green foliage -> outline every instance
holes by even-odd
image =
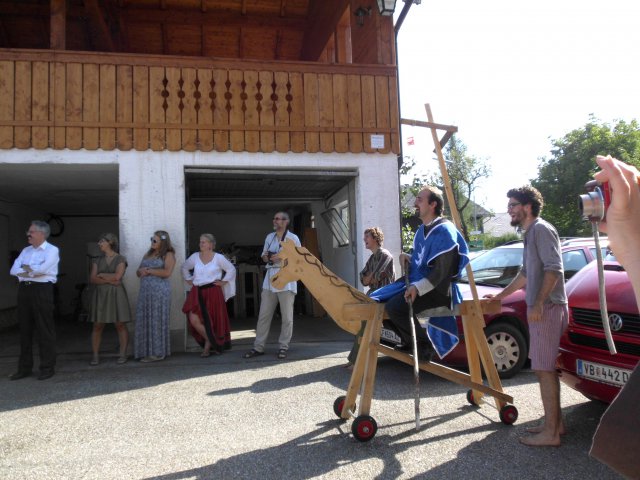
[[[598,123],[597,119],[591,117],[589,122],[583,127],[572,131],[563,137],[552,141],[551,158],[542,158],[539,166],[537,179],[532,181],[532,185],[542,193],[545,203],[541,216],[554,225],[561,236],[577,236],[590,235],[591,226],[581,218],[578,205],[578,195],[584,194],[584,184],[591,179],[597,168],[595,161],[596,155],[611,155],[626,162],[640,167],[640,127],[635,119],[628,123],[620,120],[613,126],[606,123]]]
[[[505,244],[508,242],[516,240],[520,240],[520,238],[517,234],[513,233],[509,233],[498,237],[493,237],[488,234],[480,235],[483,239],[484,245],[484,249],[491,249]]]

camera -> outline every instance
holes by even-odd
[[[267,251],[266,255],[268,260],[267,261],[267,265],[273,265],[273,261],[271,260],[273,256],[277,254],[277,252],[275,252]]]
[[[608,182],[601,183],[593,180],[586,183],[585,186],[587,193],[579,196],[579,208],[584,219],[593,222],[598,222],[605,219],[606,213],[611,201],[611,190]]]

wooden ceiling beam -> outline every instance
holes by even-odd
[[[50,48],[56,50],[66,50],[66,0],[50,0]]]
[[[301,59],[307,61],[316,61],[322,53],[329,39],[334,33],[346,8],[350,8],[350,0],[309,0],[308,18],[313,19],[309,26],[305,31],[303,42]]]
[[[174,10],[163,11],[138,8],[128,8],[120,13],[126,17],[126,23],[157,23],[191,25],[222,26],[234,26],[279,27],[287,29],[306,29],[307,25],[307,18],[289,18],[254,16],[250,15],[244,16],[239,16],[233,13],[209,10],[206,12],[194,14],[195,13],[182,10],[178,11]]]
[[[115,44],[109,28],[105,19],[103,12],[98,4],[97,0],[84,0],[85,8],[89,22],[90,34],[95,37],[97,47],[101,50],[112,52],[116,51]]]

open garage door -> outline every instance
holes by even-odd
[[[350,259],[345,262],[345,256],[334,249],[333,235],[320,214],[337,204],[347,205],[358,174],[354,169],[337,170],[305,169],[279,169],[197,168],[189,167],[185,169],[187,216],[187,230],[188,254],[197,250],[199,235],[206,232],[216,235],[218,249],[235,260],[239,272],[254,272],[262,266],[260,256],[266,234],[272,231],[272,216],[277,211],[286,211],[291,217],[291,230],[300,237],[302,244],[318,255],[330,269],[334,270],[333,259],[340,258],[341,265],[338,269],[347,281],[355,280],[355,255],[350,244],[337,247],[346,251]],[[252,291],[255,280],[247,278],[247,292],[239,292],[236,302],[236,316],[256,316],[258,303],[257,292]],[[309,315],[314,314],[311,299],[299,294],[296,300],[296,312]]]

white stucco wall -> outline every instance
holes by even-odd
[[[396,256],[400,251],[400,235],[397,160],[396,155],[334,154],[226,153],[180,152],[123,152],[48,150],[12,150],[3,153],[0,163],[36,164],[41,163],[82,164],[119,164],[119,227],[121,252],[128,257],[130,266],[124,280],[134,311],[139,285],[135,270],[140,260],[149,247],[149,237],[160,228],[169,232],[174,246],[179,267],[184,261],[186,235],[185,226],[185,195],[184,170],[185,166],[263,168],[300,168],[325,170],[335,168],[352,168],[358,171],[354,192],[356,217],[352,221],[356,228],[354,238],[357,245],[356,264],[357,271],[361,270],[370,253],[363,248],[361,240],[364,230],[371,226],[380,226],[385,234],[385,247]],[[176,271],[171,279],[173,289],[171,325],[173,336],[173,350],[183,349],[184,317],[180,311],[184,297],[184,289],[180,274]],[[330,268],[335,259],[330,249],[323,248],[323,260]]]

